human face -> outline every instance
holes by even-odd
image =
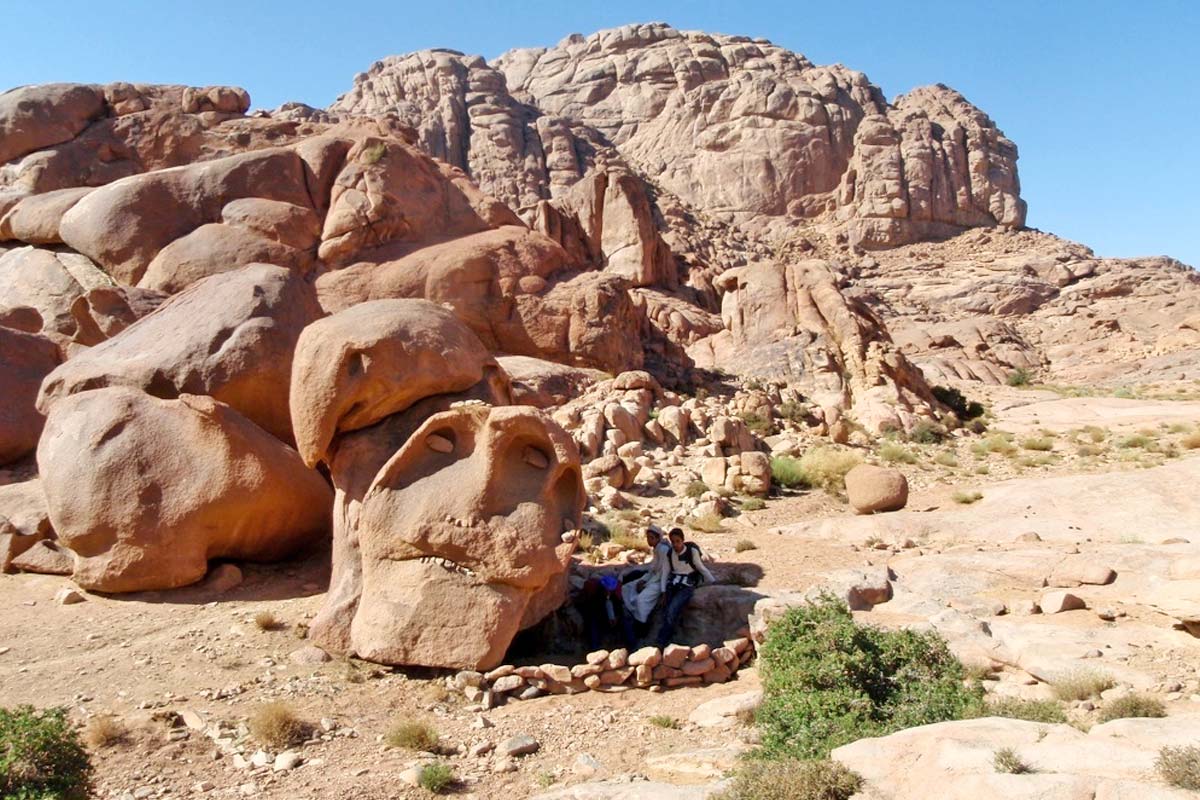
[[[675,552],[678,554],[682,553],[684,549],[685,541],[684,537],[680,536],[670,536],[670,542]]]

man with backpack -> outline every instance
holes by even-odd
[[[665,618],[659,631],[657,644],[661,648],[666,647],[671,641],[684,610],[690,602],[697,586],[703,583],[714,583],[715,579],[703,562],[703,555],[698,545],[685,540],[684,532],[679,528],[673,528],[669,533],[668,569],[663,571],[660,585],[666,600]]]

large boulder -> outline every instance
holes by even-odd
[[[469,668],[495,667],[518,630],[537,622],[565,599],[564,575],[573,547],[561,534],[578,526],[585,499],[576,447],[565,431],[535,408],[502,406],[510,400],[508,381],[470,329],[447,310],[421,300],[380,300],[353,307],[312,325],[301,338],[293,371],[292,397],[298,441],[308,463],[327,460],[335,487],[333,576],[326,604],[311,626],[314,640],[329,649],[387,663]]]
[[[105,111],[104,95],[95,87],[77,84],[45,84],[15,88],[0,94],[0,164],[11,161],[34,151],[70,140]]]
[[[208,395],[231,406],[280,439],[293,440],[288,403],[292,356],[302,329],[322,315],[311,286],[304,279],[284,268],[256,263],[197,282],[115,336],[70,359],[45,380],[38,405],[44,413],[65,396],[106,386],[131,386],[167,399],[184,393]]]
[[[378,300],[357,305],[313,323],[299,336],[291,378],[293,389],[291,402],[296,443],[307,464],[314,465],[323,459],[336,433],[367,427],[427,396],[461,391],[479,382],[492,358],[477,338],[449,310],[424,300]]]
[[[203,579],[210,558],[268,561],[279,559],[319,540],[328,531],[332,492],[322,476],[306,467],[297,454],[230,407],[211,398],[184,394],[173,400],[158,399],[135,389],[113,386],[63,398],[53,406],[36,454],[51,521],[60,541],[76,553],[75,581],[85,588],[111,592],[169,589]]]
[[[42,381],[60,362],[59,348],[43,336],[0,327],[0,387],[3,394],[0,398],[0,464],[8,463],[30,452],[35,448],[45,419],[36,407],[37,394]]]
[[[56,337],[69,338],[76,333],[78,324],[72,313],[74,303],[92,289],[111,286],[113,281],[86,258],[76,253],[59,252],[31,247],[21,247],[0,255],[0,311],[29,307],[36,310],[43,320],[42,331]]]
[[[906,505],[908,497],[908,482],[903,473],[896,469],[880,467],[868,464],[860,464],[846,473],[845,482],[848,500],[855,510],[861,514],[869,514],[881,512],[898,511]]]

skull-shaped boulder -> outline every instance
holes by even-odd
[[[516,632],[539,621],[565,599],[565,574],[574,544],[562,542],[563,531],[577,528],[584,502],[578,452],[570,436],[542,412],[530,407],[509,405],[508,379],[465,325],[443,308],[422,300],[384,300],[356,306],[309,327],[300,339],[293,372],[292,402],[298,426],[305,417],[333,422],[328,448],[318,444],[308,453],[327,460],[335,487],[333,573],[327,603],[311,627],[314,640],[329,649],[380,662],[463,668],[488,668],[499,663]],[[353,381],[322,374],[353,366]],[[477,373],[480,378],[464,390],[464,375]],[[341,353],[339,358],[310,358],[310,353]],[[423,397],[414,397],[413,387],[421,385]],[[353,326],[338,318],[353,315]]]

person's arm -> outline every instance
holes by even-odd
[[[660,593],[665,595],[671,571],[670,560],[670,551],[664,551],[659,570],[659,575]]]

